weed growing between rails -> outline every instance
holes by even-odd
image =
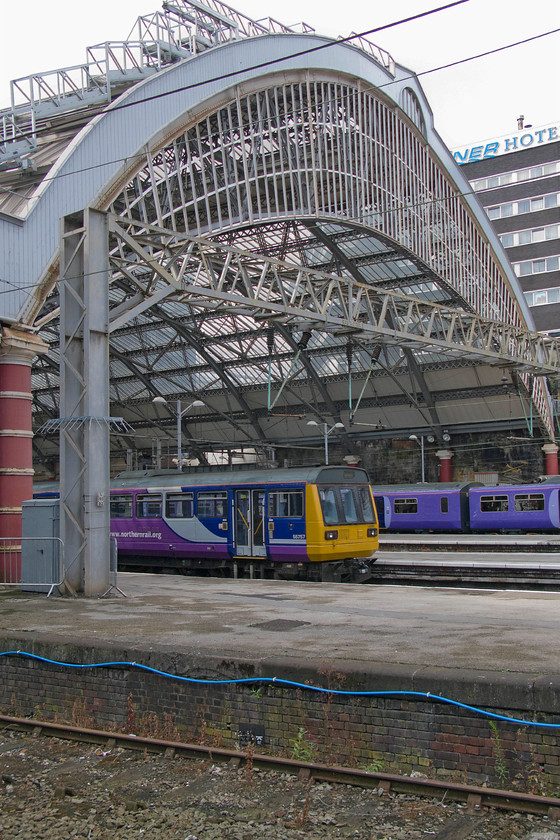
[[[515,744],[515,758],[520,767],[520,771],[515,776],[513,780],[513,788],[525,790],[534,795],[555,796],[557,792],[546,775],[545,766],[545,759],[537,746],[531,739],[531,735],[526,728],[517,730]]]
[[[249,785],[253,782],[254,756],[255,754],[254,744],[251,740],[247,745],[244,755],[246,760],[245,767],[245,776],[246,780]]]
[[[327,693],[323,695],[323,709],[325,729],[325,738],[324,742],[325,758],[328,764],[332,764],[340,762],[340,751],[336,746],[336,732],[338,727],[335,727],[332,718],[332,707],[335,696],[333,690],[342,690],[346,679],[346,675],[336,671],[329,663],[324,663],[318,671],[319,676],[324,677],[326,681]],[[342,733],[342,729],[338,730]]]
[[[309,811],[311,803],[311,791],[313,783],[312,778],[307,782],[305,797],[300,809],[297,802],[294,798],[293,805],[293,819],[289,822],[285,822],[286,827],[299,829],[304,827],[308,821]]]
[[[498,727],[495,721],[491,720],[489,724],[494,755],[494,767],[495,773],[501,784],[505,786],[505,784],[509,776],[509,774],[504,761],[504,753],[499,733]]]
[[[89,729],[95,728],[95,718],[92,710],[88,708],[87,700],[84,698],[77,698],[73,703],[71,720],[73,725],[80,728]]]
[[[294,759],[309,762],[315,762],[317,758],[318,749],[317,745],[308,739],[306,730],[300,726],[296,737],[289,740],[291,755]]]

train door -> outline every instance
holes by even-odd
[[[265,490],[235,490],[235,513],[234,552],[236,556],[261,557],[266,557],[265,532]]]
[[[386,521],[386,514],[387,512],[387,520],[390,520],[390,508],[388,504],[386,512],[386,499],[383,495],[374,495],[374,499],[378,520],[379,529],[385,529],[388,525],[388,521]]]

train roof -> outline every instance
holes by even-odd
[[[502,484],[487,486],[482,487],[487,491],[490,492],[492,491],[505,493],[506,492],[533,492],[544,491],[545,489],[554,490],[560,486],[560,480],[554,481],[536,482],[517,484]]]
[[[236,486],[265,484],[308,483],[369,483],[369,476],[365,470],[357,467],[335,466],[316,466],[275,469],[269,469],[199,473],[189,473],[174,471],[142,471],[121,473],[111,481],[111,488],[151,487],[222,486]]]
[[[438,482],[430,483],[426,483],[382,485],[372,483],[374,494],[385,493],[400,493],[404,492],[409,493],[427,492],[440,493],[461,490],[467,490],[471,488],[484,486],[478,482]]]

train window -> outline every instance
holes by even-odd
[[[199,518],[225,517],[227,514],[227,492],[215,491],[217,492],[199,492],[197,496],[197,514]]]
[[[299,490],[297,491],[273,492],[269,493],[269,497],[268,512],[270,517],[301,517],[303,514],[303,492]]]
[[[344,523],[353,524],[359,522],[358,514],[352,488],[344,488],[340,488],[340,495],[342,503],[342,507],[344,518]]]
[[[159,518],[162,514],[162,498],[161,494],[139,494],[136,498],[136,514],[137,518]]]
[[[319,495],[325,525],[346,524],[354,524],[367,522],[372,523],[376,522],[369,486],[360,487],[318,487]]]
[[[393,504],[393,512],[396,514],[416,514],[418,511],[418,502],[417,498],[395,498]]]
[[[167,494],[166,499],[166,518],[192,518],[194,515],[193,493],[180,493],[176,494]]]
[[[373,523],[377,520],[374,514],[372,499],[370,489],[368,486],[364,486],[356,488],[357,495],[359,504],[360,504],[362,512],[362,522]]]
[[[335,492],[334,488],[324,487],[319,487],[319,495],[323,514],[323,518],[325,525],[330,525],[339,524],[339,515],[337,509]]]
[[[449,499],[448,497],[442,496],[440,499],[440,512],[443,513],[448,513],[449,511]]]
[[[132,518],[133,514],[133,498],[132,493],[128,495],[111,495],[110,500],[110,518]]]
[[[514,507],[515,511],[541,511],[545,509],[544,494],[542,493],[534,493],[532,494],[516,494],[514,497]]]
[[[509,501],[507,495],[489,495],[489,496],[480,496],[480,508],[481,512],[507,512],[509,508]]]

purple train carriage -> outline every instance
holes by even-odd
[[[560,484],[541,483],[541,484],[487,487],[470,489],[469,497],[470,530],[475,531],[519,531],[528,532],[557,531],[560,526],[559,499]]]
[[[483,486],[477,483],[453,483],[374,486],[374,497],[378,515],[380,531],[399,532],[480,532],[484,531],[535,532],[554,532],[560,528],[559,498],[560,494],[560,481],[556,476],[553,480],[535,484],[500,486]]]
[[[374,498],[377,509],[380,531],[406,532],[411,531],[428,531],[455,532],[468,530],[469,522],[468,499],[468,491],[472,484],[451,482],[437,484],[385,485],[374,485]]]

